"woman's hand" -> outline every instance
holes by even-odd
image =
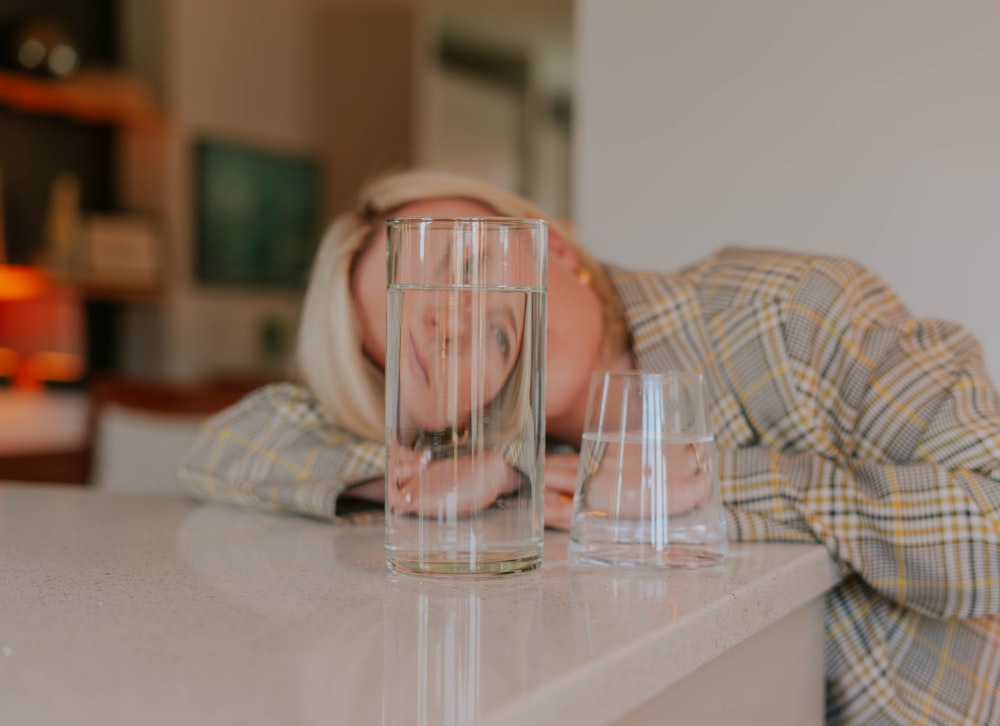
[[[711,492],[713,459],[711,443],[700,442],[681,445],[670,445],[650,452],[646,460],[632,456],[622,456],[619,462],[619,446],[608,443],[594,463],[594,469],[587,479],[586,490],[588,508],[616,512],[618,516],[631,517],[650,515],[654,500],[651,489],[665,481],[667,487],[666,508],[670,516],[682,514],[703,504]]]
[[[579,465],[579,454],[547,454],[546,459],[544,479],[544,495],[545,525],[550,528],[568,530],[570,526]]]
[[[419,511],[437,511],[439,516],[462,516],[489,508],[501,496],[515,491],[521,484],[521,475],[498,453],[489,451],[454,459],[431,460],[428,452],[400,449],[396,454],[394,481],[390,481],[387,489],[391,506],[399,513],[415,514]]]

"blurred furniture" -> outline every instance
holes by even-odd
[[[5,542],[0,611],[12,626],[0,641],[0,724],[216,723],[255,724],[514,724],[822,724],[824,719],[823,634],[824,593],[838,581],[822,546],[778,543],[734,546],[729,559],[709,570],[657,572],[571,566],[566,557],[567,533],[546,531],[544,563],[538,572],[511,577],[438,580],[387,575],[381,524],[338,527],[304,518],[198,504],[179,496],[127,495],[75,488],[0,486],[0,528]]]
[[[214,382],[190,385],[114,377],[106,377],[95,381],[91,391],[90,450],[91,454],[89,480],[93,486],[110,491],[156,493],[177,493],[176,468],[181,457],[193,444],[201,426],[209,416],[234,403],[261,382]]]
[[[65,391],[0,388],[0,479],[72,483],[84,483],[87,479],[89,458],[86,444],[90,403],[87,394],[82,391]]]
[[[128,329],[120,320],[126,312],[163,303],[166,284],[160,277],[102,274],[91,266],[93,240],[88,238],[89,222],[97,211],[102,216],[128,217],[130,211],[149,208],[139,196],[148,188],[146,178],[159,178],[159,146],[165,136],[164,115],[151,88],[139,77],[99,62],[63,79],[41,78],[24,72],[0,69],[0,158],[8,200],[6,237],[9,262],[44,265],[48,277],[77,296],[77,314],[84,318],[78,327],[86,357],[80,367],[87,376],[96,372],[116,372],[117,353],[126,348]],[[76,180],[75,219],[52,214],[60,177]],[[87,11],[89,29],[107,27],[107,32],[96,31],[98,43],[113,37],[110,3],[109,7]],[[67,223],[56,230],[51,223],[55,217]],[[94,36],[87,48],[94,50]]]
[[[173,474],[179,456],[187,449],[205,419],[267,381],[257,380],[215,380],[190,384],[110,376],[95,379],[88,391],[22,390],[0,388],[0,480],[89,484],[113,490],[177,491]]]
[[[73,78],[55,83],[23,73],[0,69],[0,104],[7,105],[23,113],[37,115],[56,115],[77,122],[110,124],[127,127],[148,127],[163,124],[162,112],[158,107],[151,91],[139,78],[120,71],[89,69],[80,72]]]
[[[83,317],[81,304],[73,290],[54,284],[50,278],[38,269],[25,266],[0,264],[0,375],[9,379],[16,388],[40,388],[45,381],[77,382],[83,375]]]

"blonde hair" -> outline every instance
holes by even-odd
[[[422,170],[411,170],[378,178],[361,189],[356,208],[337,217],[325,233],[316,255],[303,305],[297,340],[297,365],[299,373],[318,401],[325,415],[339,428],[365,439],[381,441],[385,437],[384,372],[363,353],[361,325],[351,297],[351,273],[356,259],[399,207],[422,200],[457,197],[484,204],[500,216],[542,218],[574,249],[585,276],[603,304],[605,345],[623,347],[627,334],[622,315],[622,305],[606,273],[561,225],[528,200],[480,180],[448,173]]]

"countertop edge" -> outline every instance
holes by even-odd
[[[748,583],[709,605],[663,628],[650,632],[647,638],[630,644],[545,685],[487,716],[481,724],[521,723],[526,725],[567,722],[577,724],[605,724],[625,716],[639,705],[691,674],[700,667],[833,588],[841,580],[826,549],[820,545],[783,545],[803,548],[802,554],[762,578]],[[767,547],[773,545],[753,544],[738,547]],[[648,667],[651,661],[664,666],[656,669]],[[609,690],[610,674],[614,675],[614,688]],[[733,622],[741,622],[741,628],[727,627]]]

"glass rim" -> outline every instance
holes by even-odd
[[[591,380],[619,378],[624,379],[636,379],[665,380],[681,378],[699,379],[704,381],[704,373],[700,371],[690,370],[660,371],[622,370],[595,370],[591,372]]]
[[[524,217],[491,215],[492,216],[412,216],[392,217],[386,220],[387,227],[399,227],[408,225],[447,224],[461,223],[465,224],[484,223],[510,227],[516,226],[531,227],[544,227],[549,225],[548,220],[536,217]]]

